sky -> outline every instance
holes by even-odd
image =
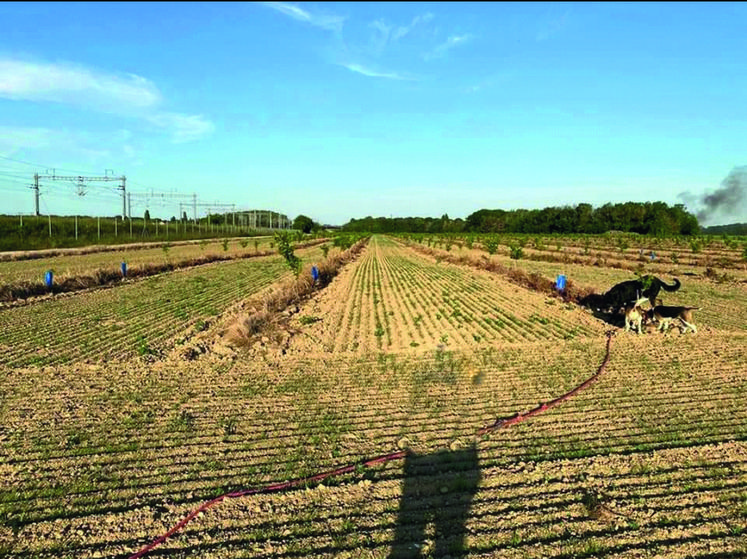
[[[0,9],[0,213],[33,213],[32,174],[126,176],[134,215],[172,216],[195,192],[200,203],[235,204],[237,209],[269,209],[336,225],[367,216],[466,216],[482,208],[508,209],[634,201],[684,203],[694,214],[716,193],[733,170],[747,165],[747,3],[284,3],[1,3]],[[122,213],[118,182],[89,182],[80,197],[76,182],[42,179],[41,213],[103,215]],[[747,220],[747,196],[739,194],[706,218],[705,225]]]

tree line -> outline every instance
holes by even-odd
[[[707,227],[702,230],[702,233],[709,235],[728,235],[747,236],[747,223],[732,223],[734,224],[720,225]]]
[[[669,205],[663,202],[627,202],[614,204],[608,203],[596,209],[584,202],[576,206],[552,207],[533,210],[519,209],[515,210],[483,209],[474,212],[465,219],[450,219],[447,213],[439,218],[423,217],[390,218],[369,216],[361,219],[352,219],[342,227],[345,231],[377,233],[453,233],[470,232],[478,233],[587,234],[599,234],[611,231],[631,232],[646,235],[668,236],[673,235],[695,235],[701,232],[696,216],[688,212],[682,204]]]

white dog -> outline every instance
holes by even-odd
[[[624,307],[625,317],[625,332],[630,331],[634,325],[639,335],[642,334],[642,323],[646,313],[641,306],[645,302],[649,301],[648,297],[643,297],[635,301],[626,303]]]

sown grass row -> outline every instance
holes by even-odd
[[[744,462],[729,462],[725,468],[716,456],[705,453],[714,447],[704,449],[698,464],[681,466],[682,477],[673,481],[660,473],[672,470],[674,459],[661,452],[670,463],[650,469],[642,479],[627,463],[609,471],[616,479],[604,489],[622,515],[609,522],[595,519],[585,504],[590,484],[582,468],[592,465],[586,460],[569,462],[563,475],[549,468],[534,475],[511,474],[500,468],[475,469],[474,460],[462,464],[422,462],[430,471],[410,474],[404,481],[405,498],[401,496],[402,479],[398,472],[376,472],[366,485],[336,486],[278,496],[248,498],[224,503],[197,520],[152,555],[175,557],[345,557],[365,553],[370,557],[390,557],[420,545],[426,553],[475,556],[526,557],[618,557],[624,552],[660,551],[671,557],[711,556],[719,550],[738,558],[745,550],[742,520],[745,509],[745,487],[729,482],[732,475],[744,476]],[[8,556],[50,556],[54,553],[68,553],[76,557],[89,557],[96,552],[125,557],[144,543],[138,532],[125,534],[93,528],[77,518],[70,536],[59,542],[23,541],[23,551]],[[136,512],[123,513],[123,520],[144,527],[159,528],[187,513],[187,506],[153,508],[159,517],[148,526]],[[436,535],[428,529],[435,522]]]
[[[729,282],[721,283],[702,278],[697,278],[685,275],[678,275],[683,286],[675,292],[660,291],[659,296],[665,305],[680,305],[700,307],[694,314],[695,325],[727,330],[744,331],[747,324],[747,284]],[[498,255],[492,255],[489,259],[505,266],[515,267],[530,273],[537,273],[553,282],[561,273],[578,286],[593,288],[597,293],[604,293],[619,282],[636,279],[636,275],[629,271],[580,264],[517,260]],[[673,276],[667,273],[653,273],[668,284],[673,284]],[[479,263],[481,256],[469,254],[470,258]],[[412,247],[417,250],[418,245]]]
[[[542,251],[553,250],[557,252],[570,249],[581,249],[582,253],[589,254],[592,250],[611,254],[615,253],[630,259],[637,259],[642,252],[649,258],[651,250],[663,256],[665,251],[687,258],[709,258],[718,259],[724,257],[735,262],[744,259],[747,237],[731,236],[718,237],[710,236],[676,237],[662,238],[620,233],[608,233],[601,235],[561,235],[545,236],[541,235],[489,234],[463,234],[459,235],[443,234],[412,234],[403,236],[418,240],[422,240],[445,244],[454,244],[469,245],[476,242],[484,247],[492,241],[500,248],[514,246],[524,249],[531,248]]]
[[[602,342],[580,342],[561,355],[546,344],[464,358],[444,355],[422,363],[400,360],[278,371],[238,367],[234,370],[210,371],[198,365],[143,371],[111,370],[120,382],[108,387],[100,369],[61,372],[50,386],[34,371],[7,375],[2,423],[14,429],[3,437],[3,488],[0,497],[5,522],[30,530],[42,530],[59,517],[73,524],[99,525],[102,515],[152,514],[153,507],[178,505],[187,508],[224,490],[308,474],[398,448],[403,439],[420,455],[450,448],[455,441],[469,449],[469,435],[496,418],[531,408],[582,381],[601,360]],[[683,349],[667,342],[647,349],[619,342],[608,372],[600,383],[552,412],[489,437],[476,446],[481,476],[554,462],[623,455],[637,456],[655,472],[661,466],[646,453],[747,439],[747,388],[743,375],[742,340],[718,340],[671,363],[671,357]],[[668,470],[651,479],[617,477],[619,492],[644,485],[663,497],[677,495],[682,482],[701,489],[722,478],[746,486],[744,454],[725,473]],[[515,495],[504,497],[517,508],[539,489],[531,480],[514,487]],[[274,516],[264,539],[273,540],[288,528]],[[395,466],[377,479],[401,481],[404,473]],[[649,362],[632,374],[629,362],[643,353]],[[35,385],[39,399],[28,401]],[[99,534],[106,539],[122,534]],[[459,451],[450,461],[459,463]]]
[[[583,244],[566,237],[558,237],[547,242],[539,238],[528,239],[494,235],[457,239],[447,236],[403,235],[405,239],[427,246],[449,251],[475,250],[483,253],[520,259],[554,262],[577,263],[604,267],[633,270],[640,269],[656,273],[671,270],[684,274],[708,275],[712,277],[739,281],[745,279],[744,272],[747,268],[747,244],[742,248],[702,249],[699,245],[686,251],[664,250],[654,239],[644,248],[629,249],[627,242],[617,248],[606,246],[605,240],[593,242],[591,237],[585,238]]]
[[[219,240],[204,240],[196,243],[135,250],[123,248],[122,250],[75,255],[56,256],[41,259],[10,261],[0,261],[0,285],[29,281],[43,282],[46,271],[51,270],[56,278],[89,274],[99,269],[112,269],[119,270],[122,262],[126,263],[129,268],[147,265],[153,265],[215,255],[224,256],[235,256],[271,250],[272,237],[256,237],[241,239]]]
[[[535,476],[509,474],[500,468],[477,468],[468,450],[465,463],[453,463],[450,456],[413,459],[407,466],[411,471],[400,490],[402,479],[376,475],[372,485],[327,488],[282,498],[257,498],[254,505],[233,504],[192,526],[178,540],[167,543],[169,556],[202,556],[241,557],[354,556],[362,552],[371,557],[411,556],[415,546],[434,556],[452,555],[516,557],[592,557],[619,556],[621,552],[663,551],[671,556],[697,556],[689,553],[699,548],[705,554],[721,550],[737,554],[745,549],[740,521],[745,503],[744,488],[724,480],[733,472],[743,476],[743,461],[737,470],[723,468],[705,452],[701,465],[683,468],[690,476],[682,486],[666,491],[667,482],[652,471],[641,485],[611,484],[608,493],[617,497],[616,506],[627,514],[612,521],[602,522],[592,517],[584,503],[589,484],[581,470],[589,461],[571,462],[565,475],[548,469]],[[627,478],[629,464],[610,472]],[[698,502],[687,503],[689,495],[698,495]],[[413,472],[413,465],[423,466],[423,472]]]
[[[551,338],[562,339],[602,333],[601,328],[573,308],[564,308],[558,302],[516,287],[499,278],[457,267],[435,263],[386,238],[374,237],[367,252],[355,266],[346,284],[336,287],[339,291],[331,295],[332,308],[325,318],[330,327],[317,325],[308,329],[310,333],[320,335],[327,351],[342,351],[401,350],[413,348],[457,347],[467,345],[477,346],[497,341],[519,342]]]
[[[680,275],[681,287],[677,292],[660,291],[659,296],[665,305],[680,305],[701,307],[694,315],[696,324],[720,329],[744,331],[747,327],[747,285],[731,283],[717,283],[707,280]],[[578,284],[595,288],[598,292],[603,293],[619,282],[637,278],[633,273],[571,264],[561,265],[528,261],[521,261],[514,264],[529,272],[536,272],[548,278],[555,278],[561,272]],[[673,284],[673,276],[666,274],[655,274],[668,284]]]
[[[427,303],[430,294],[430,307],[437,309],[436,316],[441,315],[453,320],[459,329],[469,327],[470,331],[460,336],[463,340],[479,342],[483,339],[487,341],[503,340],[515,342],[553,337],[566,339],[578,335],[591,335],[601,333],[587,324],[579,323],[576,313],[559,313],[555,310],[556,302],[517,288],[506,283],[478,274],[466,274],[464,269],[446,265],[418,266],[419,260],[405,254],[387,261],[395,271],[405,279],[399,291],[414,304],[409,285],[436,284],[441,290],[426,290],[421,294],[423,303]]]
[[[199,330],[205,322],[218,315],[234,302],[251,296],[290,274],[281,257],[264,258],[218,263],[159,275],[109,289],[104,289],[41,301],[33,305],[4,309],[0,314],[0,361],[9,366],[43,365],[88,360],[96,361],[157,353],[163,344],[191,325]],[[320,249],[308,249],[300,254],[319,257]]]

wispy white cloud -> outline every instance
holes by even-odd
[[[414,81],[419,79],[411,74],[382,69],[386,64],[376,63],[371,64],[372,60],[380,61],[384,59],[394,60],[401,49],[400,40],[411,34],[416,27],[423,27],[435,17],[428,12],[414,17],[408,25],[396,25],[381,18],[373,20],[368,24],[368,28],[372,30],[367,44],[343,42],[337,45],[336,50],[330,58],[332,62],[344,67],[353,72],[369,77],[408,81]]]
[[[174,143],[184,143],[196,140],[213,132],[216,129],[213,123],[201,115],[186,115],[174,113],[163,112],[147,117],[147,120],[153,124],[171,131]]]
[[[80,108],[146,120],[171,132],[173,141],[178,143],[195,140],[213,131],[214,127],[210,121],[201,115],[190,115],[162,111],[164,100],[155,84],[146,78],[132,74],[117,75],[67,63],[54,63],[19,60],[11,58],[0,58],[0,97],[16,101],[49,102],[76,106]]]
[[[395,43],[402,39],[412,32],[417,26],[421,26],[432,20],[434,16],[430,13],[415,16],[409,25],[401,26],[396,26],[381,19],[375,20],[368,25],[375,31],[371,40],[373,47],[374,54],[378,55],[382,54],[386,47]]]
[[[410,25],[404,26],[398,26],[392,34],[392,40],[398,40],[404,37],[412,31],[416,27],[420,24],[429,23],[434,17],[433,13],[428,12],[427,13],[420,15],[414,17]]]
[[[391,33],[393,26],[388,24],[382,20],[375,20],[368,25],[374,30],[370,41],[372,53],[376,56],[378,56],[382,54],[386,48],[389,42]]]
[[[0,152],[8,154],[22,148],[39,149],[51,146],[56,140],[60,140],[60,134],[55,131],[41,127],[28,127],[0,126]],[[63,140],[70,140],[67,136]]]
[[[406,81],[416,80],[416,78],[400,74],[394,72],[380,71],[355,63],[340,63],[340,65],[351,71],[368,77],[392,79],[397,80],[408,80]]]
[[[319,13],[312,13],[293,4],[282,2],[259,2],[264,5],[298,21],[302,21],[316,27],[332,31],[341,31],[345,20],[344,16],[317,14]]]
[[[348,37],[343,38],[342,29],[347,19],[342,16],[312,12],[303,4],[299,5],[283,2],[259,2],[257,3],[279,12],[292,19],[335,32],[333,44],[326,49],[327,62],[344,67],[350,71],[368,77],[407,81],[416,81],[420,79],[412,74],[383,69],[390,64],[380,62],[388,58],[391,62],[401,50],[408,50],[400,41],[409,36],[419,35],[419,39],[432,43],[434,34],[423,35],[429,23],[435,19],[434,13],[427,12],[414,16],[409,24],[399,25],[389,22],[382,18],[375,19],[367,24],[371,31],[366,39],[361,39],[354,26],[351,32],[346,35],[353,35],[353,41]],[[443,56],[451,49],[472,39],[472,34],[450,36],[446,42],[433,48],[423,57],[427,60]],[[422,50],[422,45],[409,46],[409,53],[414,49]]]
[[[440,58],[446,55],[448,51],[456,47],[468,43],[475,38],[472,34],[467,33],[462,35],[452,35],[444,42],[435,47],[434,49],[423,56],[425,60],[430,60],[436,58]]]
[[[162,101],[161,95],[153,83],[145,78],[131,74],[120,76],[98,72],[82,67],[68,64],[58,64],[23,61],[5,58],[0,60],[0,97],[18,100],[47,101],[93,107],[99,110],[140,110],[155,106]]]
[[[48,161],[69,156],[88,163],[103,163],[111,159],[112,155],[110,139],[90,134],[86,132],[42,127],[0,126],[0,153],[7,155],[18,153],[26,154],[30,152],[45,153],[54,152],[54,158],[47,159]],[[108,145],[108,149],[102,149],[101,145]]]

